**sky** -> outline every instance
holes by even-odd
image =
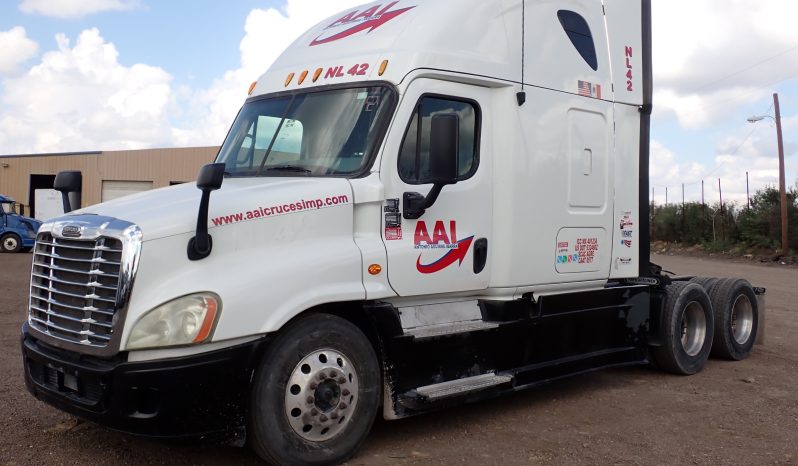
[[[0,0],[0,154],[8,154],[220,145],[246,94],[248,87],[297,36],[318,21],[363,2],[357,0],[19,0]],[[707,202],[717,202],[720,178],[724,201],[746,202],[746,171],[751,191],[778,184],[778,164],[772,93],[780,94],[788,187],[798,184],[798,30],[795,26],[798,4],[795,0],[653,0],[654,41],[654,113],[652,119],[651,181],[655,203],[664,204],[667,186],[668,202],[681,202],[683,183],[686,201],[701,201],[701,180]],[[756,124],[746,122],[753,115],[770,115]]]

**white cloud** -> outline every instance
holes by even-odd
[[[718,179],[720,179],[724,202],[735,202],[741,206],[746,204],[746,173],[747,171],[751,196],[766,186],[778,186],[778,163],[775,127],[766,120],[760,123],[752,134],[747,127],[739,132],[742,136],[728,136],[718,143],[712,167],[693,162],[679,162],[680,158],[660,141],[651,140],[650,181],[654,188],[655,200],[659,205],[665,202],[665,187],[668,186],[668,202],[681,202],[681,185],[685,182],[685,197],[687,201],[701,201],[701,180],[704,179],[704,195],[707,203],[715,203],[719,201]],[[786,181],[788,188],[795,185],[798,173],[795,169],[798,165],[798,144],[791,144],[785,140],[785,155]],[[785,136],[798,132],[798,116],[784,119],[783,124],[783,132]]]
[[[108,11],[122,11],[134,9],[140,6],[140,0],[23,0],[19,5],[19,9],[25,13],[34,14],[39,14],[52,17],[73,19],[97,13]]]
[[[21,64],[34,57],[38,50],[38,44],[27,37],[26,30],[22,27],[18,26],[12,28],[8,31],[0,31],[0,76],[16,73],[18,71]]]
[[[176,145],[216,145],[221,143],[234,117],[246,98],[249,85],[268,69],[284,49],[309,28],[328,17],[348,8],[362,4],[364,0],[341,0],[333,2],[326,0],[288,0],[285,6],[285,14],[277,9],[253,9],[247,17],[244,29],[245,34],[240,44],[241,66],[234,70],[230,70],[212,84],[210,88],[196,92],[191,98],[192,102],[190,113],[203,116],[191,122],[191,127],[178,129],[174,132]]]
[[[64,34],[56,35],[58,49],[45,53],[40,63],[21,76],[4,80],[5,92],[0,109],[0,145],[5,153],[61,152],[100,149],[128,149],[172,145],[168,116],[172,103],[171,76],[161,68],[140,64],[127,67],[117,62],[118,53],[114,45],[105,41],[96,28],[82,31],[73,48]]]
[[[798,75],[798,44],[796,40],[794,18],[798,17],[798,3],[793,0],[772,0],[757,2],[746,0],[672,0],[653,2],[654,40],[653,58],[656,95],[655,102],[655,117],[660,118],[675,115],[682,126],[693,129],[704,128],[716,123],[738,105],[752,102],[764,96],[772,85],[781,80]]]

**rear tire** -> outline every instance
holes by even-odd
[[[311,314],[292,323],[278,335],[263,358],[255,375],[250,410],[250,445],[256,453],[270,463],[282,465],[321,465],[342,463],[353,455],[366,437],[375,419],[381,399],[381,376],[376,354],[368,339],[359,328],[342,318],[326,314]]]
[[[689,281],[700,284],[705,290],[711,299],[711,292],[717,285],[721,280],[720,278],[712,277],[694,277]]]
[[[702,370],[709,356],[712,345],[714,325],[712,306],[708,295],[700,284],[688,282],[674,282],[665,289],[667,293],[663,309],[663,341],[661,346],[653,348],[653,354],[657,367],[665,371],[685,375],[692,375]]]
[[[742,279],[722,279],[709,295],[714,309],[715,325],[715,334],[711,353],[713,357],[737,361],[747,358],[752,350],[758,330],[759,311],[756,296],[750,283]]]
[[[20,238],[16,235],[12,233],[7,233],[0,238],[0,248],[3,252],[14,253],[19,252],[22,247],[22,242]]]

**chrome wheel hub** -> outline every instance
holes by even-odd
[[[297,435],[307,440],[318,442],[328,440],[342,431],[350,419],[357,402],[358,381],[350,360],[342,353],[328,348],[314,352],[302,359],[294,369],[287,383],[285,394],[285,413],[291,427]]]
[[[753,328],[753,307],[748,297],[742,294],[736,299],[732,308],[731,321],[731,328],[733,337],[738,344],[745,344],[751,336]]]
[[[695,356],[700,353],[705,341],[706,335],[706,326],[707,324],[703,309],[699,303],[693,301],[687,305],[682,315],[681,324],[681,343],[684,350],[689,356]]]

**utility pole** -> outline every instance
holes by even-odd
[[[746,183],[747,203],[747,208],[749,211],[751,206],[750,203],[750,199],[749,180],[749,173],[750,172],[746,171]]]
[[[702,178],[701,183],[701,201],[702,207],[705,207],[704,181]]]
[[[719,196],[720,202],[720,210],[721,214],[723,213],[724,209],[722,198],[722,191],[721,184],[721,180],[719,177],[718,179]]]
[[[668,188],[666,185],[665,190],[665,204],[667,207],[668,203]]]
[[[781,211],[781,247],[783,255],[787,255],[789,250],[788,237],[787,202],[785,175],[784,150],[782,132],[781,118],[778,93],[773,94],[774,99],[775,119],[777,132],[779,163],[779,183]]]

